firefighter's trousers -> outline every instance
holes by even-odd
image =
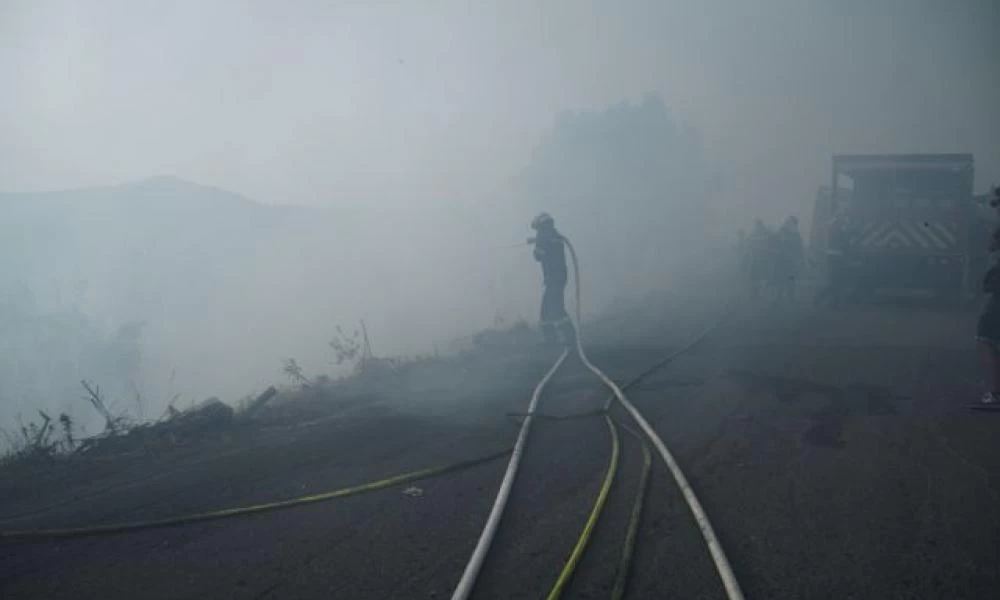
[[[545,283],[541,307],[541,328],[546,340],[555,343],[560,336],[565,344],[575,343],[575,328],[565,308],[565,283]]]

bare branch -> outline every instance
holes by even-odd
[[[106,430],[115,431],[120,420],[114,417],[108,409],[102,397],[99,385],[91,384],[85,380],[81,380],[81,384],[88,394],[84,399],[88,400],[105,420],[106,424]]]
[[[45,444],[48,432],[51,422],[51,418],[43,410],[38,410],[40,416],[42,417],[43,421],[41,426],[37,428],[34,439],[32,443],[34,448],[41,449]]]
[[[295,381],[310,387],[314,384],[303,374],[303,370],[294,358],[288,358],[283,361],[283,371],[287,377],[293,381]]]

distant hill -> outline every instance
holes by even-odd
[[[23,194],[0,194],[0,265],[7,276],[1,286],[26,286],[42,300],[62,304],[81,302],[80,308],[94,314],[109,313],[126,320],[146,317],[148,302],[161,302],[182,284],[191,290],[203,281],[232,276],[252,255],[257,244],[292,221],[309,222],[303,215],[308,209],[266,206],[222,189],[196,184],[174,177],[157,177],[123,185],[54,192]]]

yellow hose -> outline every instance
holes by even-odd
[[[642,446],[643,461],[640,479],[622,549],[611,595],[611,600],[622,600],[625,595],[640,524],[644,502],[648,487],[649,477],[652,463],[651,450],[643,437],[637,432],[626,426],[622,425],[623,429],[637,439]]]
[[[90,527],[55,529],[16,530],[0,531],[0,542],[11,541],[36,541],[116,534],[155,528],[161,528],[266,512],[337,499],[383,489],[393,486],[433,477],[479,465],[509,454],[511,450],[507,449],[486,456],[442,466],[410,472],[354,486],[323,493],[308,495],[296,498],[246,506],[230,508],[158,520],[139,521]]]
[[[627,399],[621,389],[609,378],[589,361],[584,351],[580,335],[581,303],[581,290],[579,278],[579,265],[575,250],[567,238],[562,238],[570,252],[573,261],[576,290],[577,335],[576,346],[579,356],[586,366],[605,383],[623,408],[627,411],[651,443],[664,462],[673,477],[701,532],[729,600],[744,600],[744,595],[723,548],[705,511],[683,472],[665,443],[634,405]],[[704,338],[704,334],[687,347],[692,347]]]
[[[605,415],[605,421],[611,437],[612,449],[611,456],[606,473],[595,503],[580,535],[567,561],[561,571],[554,585],[547,596],[547,600],[556,600],[560,597],[571,578],[585,550],[593,531],[606,503],[618,467],[620,451],[620,443],[617,429],[609,416]]]

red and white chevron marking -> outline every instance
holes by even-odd
[[[858,246],[874,249],[908,249],[937,251],[954,249],[958,247],[959,234],[957,225],[935,221],[900,222],[896,221],[888,222],[869,222],[862,230],[858,242]]]

